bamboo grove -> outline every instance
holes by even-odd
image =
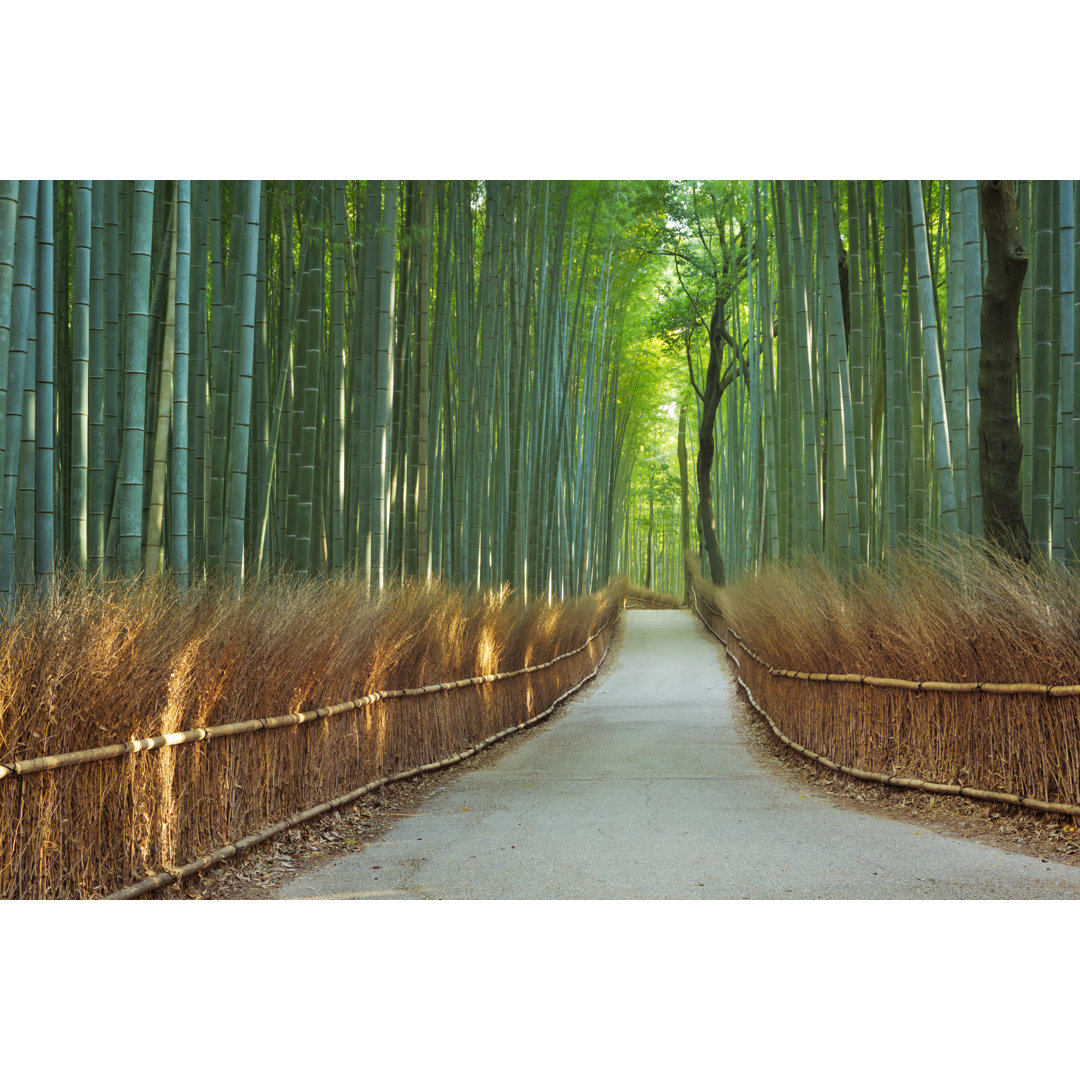
[[[805,552],[837,565],[876,562],[887,551],[944,531],[981,537],[1002,519],[983,491],[985,470],[1018,460],[1012,534],[1020,554],[1071,562],[1076,545],[1075,186],[1067,181],[1006,182],[1015,199],[1017,315],[983,303],[999,284],[978,181],[561,182],[557,181],[43,181],[0,181],[0,600],[7,603],[62,571],[96,577],[169,574],[182,584],[217,575],[234,582],[280,568],[301,576],[355,570],[375,588],[413,576],[562,596],[593,590],[618,572],[647,587],[680,593],[684,549],[698,548],[714,581]],[[984,328],[1014,319],[1019,366],[983,343]],[[1019,416],[1016,438],[979,426],[983,408]]]
[[[181,585],[216,574],[234,582],[279,567],[301,576],[352,569],[379,590],[393,578],[438,576],[479,587],[508,583],[525,594],[579,594],[604,584],[626,557],[611,523],[624,517],[641,380],[626,356],[622,319],[644,260],[625,241],[634,226],[618,183],[414,181],[2,181],[0,189],[0,595],[6,603],[63,571],[91,577],[170,573]]]
[[[1074,182],[880,181],[760,181],[686,184],[672,194],[666,233],[657,247],[671,262],[665,313],[656,319],[672,362],[688,370],[698,422],[699,462],[709,440],[716,450],[698,513],[698,544],[715,582],[740,575],[764,560],[786,560],[803,553],[820,555],[832,566],[875,563],[889,550],[942,534],[987,536],[986,469],[1001,470],[1003,455],[1015,457],[1017,521],[1003,523],[995,508],[996,537],[1021,556],[1072,563],[1077,546],[1075,283],[1077,263]],[[1011,316],[1019,363],[1005,353],[994,368],[985,328],[1002,320],[983,311],[985,295],[996,298],[1002,289],[993,267],[995,231],[984,204],[989,189],[1015,191],[1015,233],[1005,247],[1020,306]],[[677,535],[678,507],[674,492],[667,499],[667,542]],[[711,561],[705,523],[714,506],[717,544]],[[1018,439],[1008,439],[1009,413],[1018,419]],[[994,409],[979,433],[982,409]]]

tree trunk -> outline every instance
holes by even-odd
[[[986,538],[1025,563],[1030,560],[1031,547],[1022,512],[1020,488],[1021,440],[1016,406],[1020,348],[1018,328],[1020,297],[1029,259],[1028,252],[1021,243],[1014,187],[1012,181],[980,181],[979,188],[984,230],[987,238],[987,274],[983,289],[980,329],[979,388],[981,404],[979,423],[979,462]]]
[[[723,303],[718,299],[715,304],[710,327],[709,358],[704,389],[699,430],[699,449],[696,470],[699,498],[699,515],[712,583],[718,586],[725,585],[724,566],[716,533],[712,493],[711,472],[715,451],[714,423],[723,388],[720,379],[720,362],[722,346],[720,331],[723,325]]]

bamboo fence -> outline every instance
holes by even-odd
[[[676,597],[652,590],[640,588],[635,586],[628,586],[623,599],[623,607],[629,609],[636,605],[648,605],[652,607],[671,609],[678,609],[683,606],[681,601]]]
[[[906,788],[996,802],[1049,813],[1080,817],[1080,686],[1015,683],[915,681],[858,674],[798,672],[776,668],[752,650],[714,607],[693,589],[694,610],[708,629],[721,641],[738,670],[738,682],[782,742],[825,767],[857,778]]]
[[[595,674],[607,651],[620,608],[616,606],[604,624],[580,646],[541,664],[444,683],[380,692],[311,711],[200,728],[0,766],[0,898],[49,899],[136,896],[213,865],[318,814],[338,808],[387,783],[452,764],[500,738],[548,716],[557,704]]]

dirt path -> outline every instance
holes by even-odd
[[[722,898],[773,899],[1080,898],[1080,869],[952,836],[910,807],[901,819],[857,811],[826,792],[825,779],[762,750],[719,647],[686,612],[627,611],[625,634],[615,665],[605,679],[530,737],[512,741],[495,762],[433,778],[427,792],[358,851],[334,858],[258,894],[283,898],[631,899]],[[997,823],[973,817],[990,833]]]

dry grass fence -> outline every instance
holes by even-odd
[[[626,583],[569,604],[522,604],[505,592],[471,596],[445,586],[404,585],[372,603],[360,581],[297,583],[278,581],[253,587],[239,597],[210,585],[180,594],[163,582],[93,587],[67,583],[46,601],[25,604],[0,637],[0,898],[85,898],[112,894],[143,880],[169,880],[175,871],[288,820],[390,779],[451,758],[541,714],[596,668],[610,637]]]
[[[814,561],[770,569],[733,587],[718,590],[694,573],[695,611],[723,643],[739,669],[739,681],[783,741],[825,765],[861,779],[1000,802],[1053,813],[1080,815],[1080,628],[1075,577],[1059,571],[1002,566],[974,546],[899,555],[889,568],[840,581]]]
[[[629,585],[626,590],[624,601],[624,608],[633,608],[640,607],[650,609],[660,608],[669,609],[678,609],[683,606],[682,601],[677,597],[635,585]]]

